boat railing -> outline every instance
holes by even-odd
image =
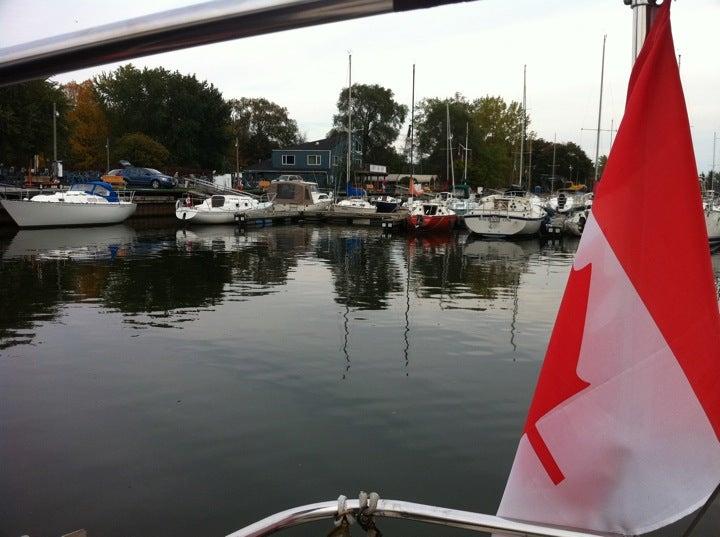
[[[550,526],[513,520],[497,516],[451,509],[396,500],[382,500],[374,493],[369,496],[362,492],[359,500],[347,500],[343,495],[336,501],[329,501],[305,505],[276,513],[232,533],[226,537],[259,537],[271,534],[283,529],[308,523],[333,519],[338,526],[345,520],[348,524],[357,521],[362,528],[374,523],[374,518],[384,517],[410,520],[479,532],[516,536],[539,537],[597,537],[602,534],[585,532],[556,526]]]
[[[132,203],[135,195],[135,191],[121,190],[117,190],[116,192],[118,196],[118,199],[122,202]]]
[[[204,179],[191,176],[180,180],[184,183],[183,187],[188,188],[192,187],[210,194],[225,194],[251,197],[262,201],[262,196],[245,191],[219,185],[211,181]]]

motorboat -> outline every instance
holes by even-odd
[[[374,205],[366,200],[361,198],[348,198],[340,201],[332,206],[333,212],[356,214],[375,214],[379,209]]]
[[[534,202],[530,197],[501,194],[494,194],[481,199],[478,208],[467,213],[464,218],[465,225],[473,233],[484,236],[505,237],[533,236],[539,232],[543,221],[547,215],[546,211]]]
[[[272,206],[272,202],[261,202],[257,199],[247,195],[214,195],[195,206],[189,196],[185,199],[179,199],[176,203],[175,213],[177,218],[184,222],[190,221],[196,224],[229,224],[234,222],[237,214],[245,213],[252,210],[266,209]]]
[[[412,231],[449,231],[453,229],[457,221],[457,215],[444,204],[436,201],[423,201],[417,200],[409,203],[409,214],[406,220],[408,228]]]
[[[377,208],[377,213],[390,213],[395,212],[399,209],[402,204],[402,199],[387,195],[377,197],[373,198],[372,197],[371,201]]]
[[[109,183],[98,181],[90,181],[73,185],[67,190],[56,191],[51,194],[39,194],[32,197],[18,200],[1,199],[0,203],[19,227],[48,227],[117,224],[129,218],[135,211],[137,206],[132,202],[133,192],[124,192],[122,199]]]

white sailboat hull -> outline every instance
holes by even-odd
[[[374,214],[377,212],[377,208],[373,206],[372,208],[366,207],[346,206],[334,205],[332,209],[334,213],[340,213],[352,215],[365,214]]]
[[[136,210],[136,204],[127,202],[111,203],[83,203],[61,202],[47,202],[24,200],[0,200],[1,204],[19,227],[52,227],[92,225],[117,224],[129,218]]]
[[[493,215],[492,213],[474,214],[472,212],[464,215],[464,222],[466,226],[471,232],[482,236],[493,237],[510,237],[531,236],[537,234],[540,230],[543,218],[525,218],[502,215]]]
[[[198,211],[196,208],[184,207],[176,210],[176,217],[182,221],[190,221],[195,224],[229,224],[234,222],[235,216],[235,212],[226,211],[220,212]]]
[[[706,225],[708,236],[710,242],[720,242],[720,210],[714,209],[706,209],[704,213]]]

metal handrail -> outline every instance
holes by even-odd
[[[511,520],[497,516],[457,510],[396,500],[384,500],[380,499],[372,516],[404,519],[464,529],[474,531],[516,536],[541,537],[597,537],[604,534],[592,532],[586,532],[558,527]],[[271,534],[282,529],[317,521],[332,519],[337,515],[338,501],[328,501],[301,506],[274,514],[230,534],[226,537],[259,537]],[[348,500],[345,507],[356,516],[359,509],[359,500]]]

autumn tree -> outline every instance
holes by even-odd
[[[352,127],[354,135],[358,136],[361,144],[363,164],[373,163],[384,164],[396,158],[393,144],[397,139],[408,112],[407,106],[395,102],[393,91],[379,85],[353,84],[352,89]],[[340,93],[337,104],[338,113],[333,117],[334,127],[330,134],[347,133],[348,117],[348,89],[344,88]]]
[[[113,163],[122,160],[127,160],[132,164],[136,166],[157,168],[162,167],[168,163],[170,152],[159,142],[142,133],[130,133],[120,138],[113,148]]]
[[[78,169],[93,170],[103,170],[106,165],[106,141],[109,134],[109,127],[105,113],[97,97],[92,80],[87,80],[81,83],[71,82],[65,86],[65,91],[69,98],[72,107],[68,115],[68,122],[70,130],[69,147],[73,166]]]
[[[230,112],[230,124],[229,131],[232,137],[238,141],[238,145],[241,167],[254,163],[265,158],[269,158],[273,149],[289,146],[300,142],[301,138],[296,121],[290,118],[287,109],[275,103],[263,98],[242,98],[229,100]],[[234,139],[232,144],[232,161],[235,159]]]

